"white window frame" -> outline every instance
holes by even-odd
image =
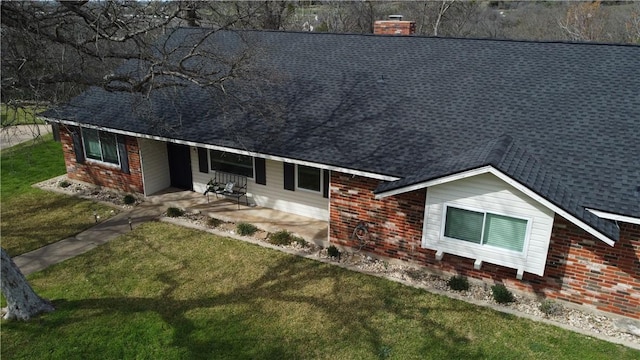
[[[324,185],[323,178],[323,173],[322,169],[311,166],[300,165],[296,164],[295,171],[295,182],[296,190],[317,194],[322,194],[323,190],[323,183]],[[319,172],[319,181],[320,187],[319,185],[319,190],[315,190],[302,187],[299,186],[299,168],[300,166],[304,166],[310,168],[317,169]]]
[[[94,129],[82,128],[81,126],[80,131],[81,129],[82,146],[85,159],[88,161],[102,164],[106,166],[117,167],[121,167],[120,158],[120,151],[116,134]],[[117,156],[117,162],[113,162],[105,161],[100,136],[101,133],[107,134],[114,137],[115,141],[115,147]],[[85,136],[85,131],[96,131],[98,135],[98,141],[100,147],[101,159],[95,159],[88,156],[87,151],[87,144]]]
[[[248,180],[249,179],[255,180],[255,157],[249,155],[239,154],[228,152],[222,151],[220,150],[208,149],[207,154],[207,159],[209,170],[210,171],[216,172],[216,171],[229,173],[235,175],[242,176],[246,176]],[[214,169],[212,166],[212,158],[211,153],[212,151],[216,151],[220,153],[225,153],[230,154],[236,156],[242,156],[251,157],[252,175],[251,177],[241,174],[226,172],[228,171]]]
[[[490,251],[494,253],[505,253],[514,256],[526,258],[527,255],[532,226],[532,219],[525,217],[493,211],[489,211],[457,204],[445,203],[443,207],[442,220],[440,231],[440,239],[449,242],[455,242],[457,247],[467,247],[476,251]],[[521,220],[525,220],[527,223],[522,251],[518,251],[507,249],[501,247],[484,244],[484,229],[486,221],[486,214],[490,214],[508,217]],[[463,210],[477,212],[483,214],[482,239],[480,244],[455,238],[445,236],[445,229],[447,218],[447,209],[450,207]]]

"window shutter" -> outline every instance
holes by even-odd
[[[283,163],[284,167],[284,189],[286,190],[295,191],[295,165],[290,163]]]
[[[329,190],[330,178],[330,174],[329,170],[323,170],[323,197],[325,198],[329,198]]]
[[[60,132],[60,124],[58,123],[53,123],[51,124],[54,141],[59,142],[61,141]]]
[[[254,159],[255,167],[255,180],[257,184],[266,185],[266,160],[263,158],[256,158]]]
[[[122,172],[129,175],[130,171],[128,157],[128,153],[126,148],[125,137],[122,135],[117,135],[117,145],[119,154],[119,158]]]
[[[202,173],[209,173],[208,155],[206,154],[208,153],[207,149],[198,147],[198,153],[199,171]]]
[[[76,130],[72,130],[71,133],[76,160],[77,163],[82,164],[85,162],[84,150],[83,149],[82,138],[80,133],[80,129],[79,128]]]

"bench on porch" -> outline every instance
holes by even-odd
[[[247,178],[246,176],[216,171],[213,178],[207,183],[207,187],[204,193],[207,197],[209,203],[209,194],[214,192],[216,198],[220,195],[227,197],[231,197],[236,199],[239,207],[240,202],[240,198],[244,197],[247,205],[248,205],[248,199],[246,195],[247,191]]]

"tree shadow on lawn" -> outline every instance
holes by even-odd
[[[90,201],[63,195],[44,193],[42,194],[35,194],[27,198],[23,198],[19,201],[10,201],[3,203],[2,224],[3,245],[11,256],[19,255],[23,250],[30,251],[74,235],[90,227],[95,225],[93,212],[96,211],[102,221],[116,214],[119,210]],[[19,240],[27,243],[20,244],[12,243]]]
[[[324,352],[339,351],[344,348],[344,338],[332,338],[338,336],[349,336],[353,338],[352,347],[372,358],[383,357],[405,345],[390,343],[384,339],[392,335],[390,342],[402,342],[399,336],[379,331],[385,326],[398,327],[398,323],[419,324],[410,335],[420,334],[419,345],[424,348],[415,351],[426,355],[435,348],[447,357],[472,359],[487,357],[479,350],[470,351],[467,346],[469,339],[453,328],[447,328],[423,315],[430,313],[473,311],[469,308],[418,307],[405,304],[397,292],[400,285],[391,283],[381,291],[362,292],[360,297],[352,292],[360,291],[349,279],[354,274],[322,263],[314,264],[305,259],[293,257],[283,259],[256,280],[231,292],[209,297],[189,299],[176,299],[173,295],[180,285],[173,273],[182,269],[160,273],[157,278],[167,285],[162,295],[152,298],[117,297],[76,300],[53,300],[57,309],[71,314],[79,310],[94,310],[91,316],[107,316],[115,312],[127,318],[136,313],[155,311],[172,330],[171,348],[178,348],[190,358],[204,357],[261,358],[291,358],[308,357],[309,353],[299,353],[310,344],[321,343],[314,357],[334,357]],[[270,310],[263,305],[270,302],[295,305],[303,304],[321,312],[321,320],[332,329],[322,334],[314,334],[321,340],[300,338],[304,334],[292,333],[286,329],[277,329],[271,333],[263,333],[281,318],[269,317]],[[206,316],[206,326],[191,319],[189,312],[202,311],[230,311],[222,316]],[[327,293],[307,295],[310,284],[332,281],[331,291]],[[86,320],[78,318],[59,318],[51,327],[52,332],[56,327]],[[233,309],[245,309],[238,313]],[[365,280],[365,285],[370,285],[369,280]],[[409,343],[416,343],[414,338]]]

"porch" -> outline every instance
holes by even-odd
[[[169,188],[147,197],[147,201],[157,204],[161,204],[166,207],[176,207],[192,213],[197,212],[227,222],[244,222],[252,224],[259,228],[269,232],[274,232],[284,229],[318,245],[324,245],[328,240],[328,222],[268,208],[257,206],[247,206],[242,203],[238,204],[234,199],[218,198],[214,195],[206,196],[200,193],[172,188]]]

